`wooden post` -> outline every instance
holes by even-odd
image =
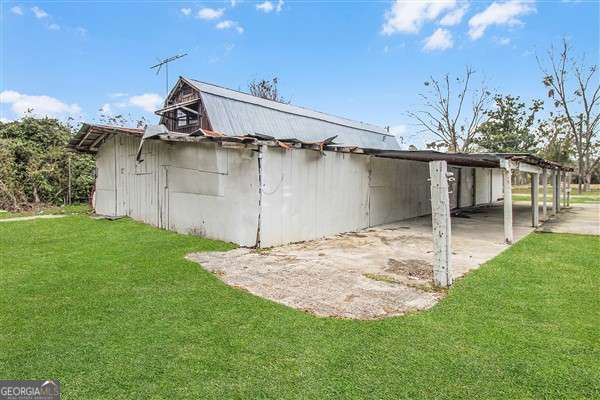
[[[450,207],[448,188],[448,174],[446,161],[429,161],[431,192],[432,218],[434,253],[434,263],[433,267],[434,285],[441,287],[449,287],[452,283],[451,246],[451,230]]]
[[[539,186],[539,179],[540,175],[533,172],[531,182],[532,183],[531,190],[531,196],[532,218],[532,226],[536,229],[539,225],[539,206],[538,202]]]
[[[561,172],[562,178],[562,205],[563,207],[567,207],[567,173],[563,171]]]
[[[547,219],[547,170],[543,169],[541,177],[542,177],[543,193],[543,194],[542,217],[544,221]]]
[[[558,170],[555,175],[556,179],[555,191],[555,195],[556,203],[555,201],[556,207],[556,213],[560,212],[561,206],[561,172],[562,171]]]
[[[567,193],[566,206],[569,207],[570,207],[570,203],[571,187],[571,181],[572,177],[571,176],[571,172],[567,172]]]
[[[553,195],[552,204],[552,215],[556,214],[558,210],[557,201],[557,192],[556,188],[557,184],[557,175],[556,170],[552,170],[552,191]]]
[[[472,183],[473,181],[472,190],[472,206],[476,206],[477,205],[476,196],[476,168],[472,168]]]
[[[509,160],[501,160],[501,167],[503,171],[503,180],[504,202],[504,226],[505,242],[510,245],[513,241],[512,195],[511,168],[511,164]]]

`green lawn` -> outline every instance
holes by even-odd
[[[577,189],[577,185],[571,185],[571,193],[570,202],[573,204],[600,204],[600,189],[598,185],[592,185],[592,190],[587,192],[578,193]],[[530,201],[531,197],[531,190],[529,185],[523,185],[513,187],[513,201]],[[549,185],[548,189],[547,200],[548,204],[551,204],[553,199],[551,187]],[[542,189],[540,185],[540,189],[538,200],[541,205],[543,198]],[[562,200],[562,191],[561,193],[561,202]]]
[[[60,379],[65,399],[199,399],[370,398],[374,399],[423,398],[599,398],[600,394],[600,238],[587,236],[548,234],[533,234],[454,285],[446,299],[428,312],[378,321],[355,321],[313,317],[229,287],[182,256],[190,251],[228,249],[227,244],[161,231],[126,219],[113,221],[71,217],[61,219],[0,223],[0,379]]]

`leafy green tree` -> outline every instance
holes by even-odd
[[[7,123],[0,123],[0,203],[0,208],[14,210],[26,208],[32,203],[60,204],[69,200],[69,169],[71,178],[71,195],[73,199],[86,200],[93,185],[94,175],[94,161],[93,157],[68,151],[66,146],[73,133],[69,126],[53,118],[37,118],[27,115],[20,120]]]
[[[562,164],[571,164],[574,153],[574,144],[570,132],[570,128],[567,119],[562,115],[557,116],[550,112],[550,116],[547,120],[541,121],[538,127],[538,134],[539,140],[542,145],[539,151],[539,155],[546,159],[558,162]]]
[[[475,143],[487,151],[501,153],[534,153],[538,144],[538,140],[533,129],[536,114],[542,109],[543,102],[535,99],[529,107],[526,106],[525,102],[521,101],[519,96],[504,95],[494,95],[495,108],[485,111],[486,121],[481,124],[479,128]]]

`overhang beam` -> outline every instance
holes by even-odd
[[[543,169],[537,166],[533,165],[523,162],[518,162],[515,167],[514,170],[516,171],[535,174],[541,174]]]

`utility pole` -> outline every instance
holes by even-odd
[[[150,67],[150,69],[155,69],[156,67],[156,74],[158,75],[163,65],[165,66],[166,84],[166,95],[168,95],[169,89],[169,82],[168,67],[169,63],[183,57],[187,55],[187,53],[183,53],[185,54],[180,54],[160,60],[159,61],[158,63]]]

